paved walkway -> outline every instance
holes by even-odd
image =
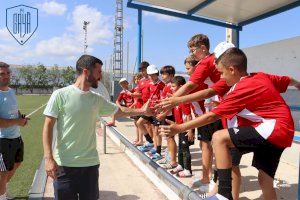
[[[100,200],[136,200],[140,199],[145,200],[151,200],[155,199],[160,200],[165,200],[166,198],[147,178],[131,161],[123,151],[118,147],[107,137],[107,154],[103,154],[103,138],[100,130],[97,139],[98,143],[97,144],[101,163],[100,168],[99,188],[100,192]],[[53,199],[53,191],[52,180],[48,178],[45,191],[44,199],[48,200]]]

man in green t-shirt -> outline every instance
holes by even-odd
[[[44,111],[45,121],[43,131],[43,140],[45,164],[45,169],[48,175],[54,179],[54,187],[55,199],[69,200],[76,199],[84,199],[95,200],[99,198],[98,177],[99,160],[96,148],[96,139],[95,130],[97,118],[99,116],[115,115],[115,117],[134,115],[149,114],[150,112],[147,105],[141,109],[136,109],[122,108],[122,110],[114,104],[108,101],[102,96],[91,91],[90,88],[97,88],[98,82],[102,77],[101,73],[102,61],[95,57],[88,55],[82,55],[76,63],[76,69],[78,76],[74,84],[57,90],[52,94]],[[52,152],[52,143],[53,131],[55,122],[57,122],[57,133],[55,146]]]

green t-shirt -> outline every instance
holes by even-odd
[[[85,92],[81,90],[73,85],[57,90],[52,94],[44,111],[44,115],[53,117],[57,119],[57,138],[54,150],[54,158],[59,166],[82,167],[93,166],[99,164],[99,160],[98,153],[96,149],[96,138],[95,129],[98,116],[107,116],[112,114],[117,111],[118,107],[114,104],[106,100],[100,95],[90,91]]]

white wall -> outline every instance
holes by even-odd
[[[269,73],[281,75],[286,75],[291,76],[300,81],[300,36],[296,37],[279,41],[252,47],[243,49],[246,54],[248,58],[248,72],[254,72],[263,71]]]

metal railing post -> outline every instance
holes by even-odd
[[[105,121],[101,121],[103,122],[103,144],[104,154],[106,154],[106,125]]]
[[[298,176],[299,176],[299,178],[298,178],[298,200],[300,200],[300,157],[299,157],[299,167],[298,167],[299,168],[299,175]],[[299,155],[300,156],[300,155]]]

